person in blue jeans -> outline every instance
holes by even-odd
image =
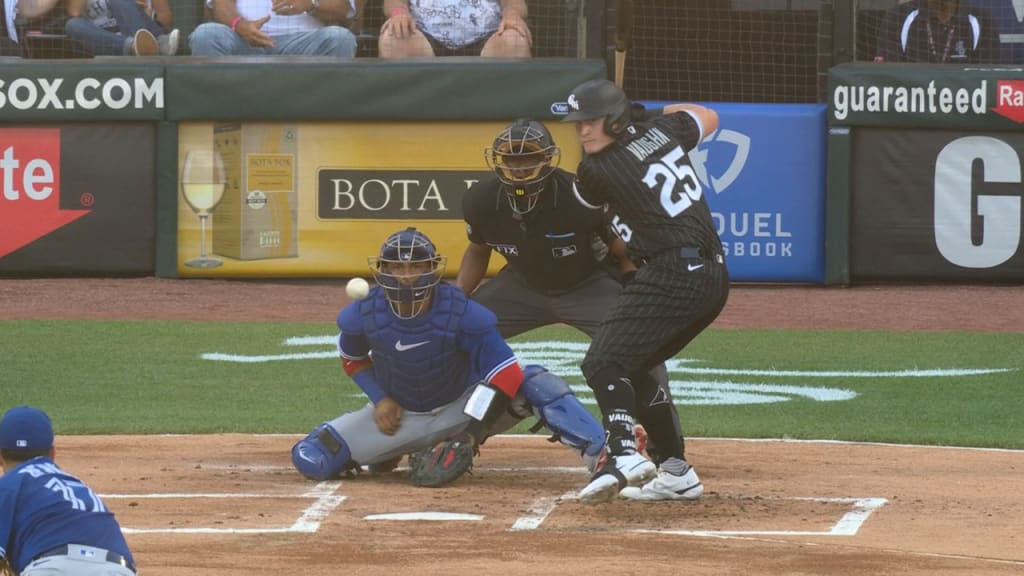
[[[69,0],[67,8],[68,18],[65,27],[66,34],[83,45],[86,50],[94,55],[140,55],[144,56],[173,55],[178,51],[179,31],[171,28],[174,23],[168,0],[157,0],[141,5],[134,0]]]
[[[357,46],[356,37],[346,26],[353,22],[364,0],[215,0],[206,0],[211,19],[197,27],[189,37],[190,52],[195,56],[296,55],[312,55],[354,58]]]

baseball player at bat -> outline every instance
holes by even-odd
[[[636,268],[625,255],[625,243],[613,233],[604,212],[587,208],[576,201],[572,191],[574,175],[558,167],[562,152],[545,126],[535,119],[519,118],[500,131],[483,155],[495,175],[479,180],[463,198],[463,211],[469,242],[456,280],[458,287],[497,315],[497,329],[507,339],[542,326],[563,323],[593,337],[622,289],[622,277],[628,278]],[[665,364],[659,363],[649,372],[660,392],[650,405],[638,406],[638,418],[649,436],[648,452],[657,463],[664,457],[658,446],[678,446],[682,435],[679,417],[671,398]],[[490,281],[481,284],[493,252],[499,253],[507,263]],[[604,263],[609,249],[617,258],[617,270]]]
[[[704,489],[692,467],[685,460],[680,446],[657,446],[669,456],[658,466],[638,452],[633,429],[638,407],[651,404],[662,393],[648,375],[650,368],[678,353],[717,317],[728,299],[729,277],[720,240],[689,155],[703,139],[718,128],[718,113],[696,104],[669,105],[657,119],[633,122],[632,104],[620,88],[606,80],[592,80],[579,85],[567,99],[571,112],[562,121],[575,122],[578,138],[587,155],[578,167],[574,195],[582,206],[615,214],[614,228],[625,244],[628,258],[640,267],[632,280],[626,285],[599,328],[584,359],[582,369],[602,412],[610,458],[579,494],[584,502],[598,502],[621,496],[645,500],[698,498]]]
[[[55,462],[54,435],[50,419],[42,410],[27,405],[8,409],[0,422],[0,463],[5,473],[0,479],[0,563],[7,562],[17,576],[135,576],[135,564],[117,520],[96,494],[79,479],[61,469]]]
[[[311,479],[325,480],[365,465],[381,470],[392,469],[403,456],[443,446],[454,437],[478,447],[489,435],[507,430],[532,414],[593,468],[604,448],[604,430],[574,395],[566,382],[537,365],[521,368],[511,349],[496,329],[494,314],[450,284],[441,282],[447,261],[423,232],[409,227],[388,236],[377,256],[368,259],[376,284],[366,298],[352,303],[338,313],[339,349],[344,370],[371,400],[361,409],[324,422],[292,447],[292,461],[297,470]],[[436,449],[426,460],[446,461]]]

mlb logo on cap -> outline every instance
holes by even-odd
[[[0,421],[0,449],[23,451],[30,451],[49,450],[53,445],[54,435],[50,419],[42,410],[29,406],[20,406],[8,410]]]

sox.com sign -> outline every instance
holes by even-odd
[[[934,183],[934,221],[935,243],[941,255],[952,264],[967,268],[992,268],[1007,262],[1016,255],[1021,245],[1024,216],[1022,212],[1022,197],[1024,193],[1020,151],[999,137],[975,135],[958,138],[946,144],[936,156]]]
[[[90,210],[62,210],[60,206],[60,193],[61,139],[59,128],[49,129],[0,129],[0,177],[2,181],[2,195],[0,199],[0,258],[88,214]]]

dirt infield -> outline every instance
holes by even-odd
[[[58,460],[97,490],[122,522],[144,576],[197,576],[292,573],[315,576],[355,574],[574,574],[643,573],[697,576],[724,574],[793,575],[801,574],[1007,575],[1024,573],[1024,543],[1020,528],[1024,512],[1024,451],[950,449],[838,443],[688,440],[688,453],[708,488],[700,502],[646,504],[621,502],[587,508],[570,497],[587,479],[578,457],[537,437],[497,437],[486,444],[474,475],[447,489],[415,489],[406,485],[402,472],[319,484],[302,479],[290,467],[291,436],[218,435],[137,437],[63,436],[57,439]],[[59,318],[325,321],[345,303],[341,282],[176,281],[152,279],[0,280],[0,318]],[[736,287],[716,327],[1020,331],[1024,325],[1024,290],[1018,287],[908,287],[874,288]]]

